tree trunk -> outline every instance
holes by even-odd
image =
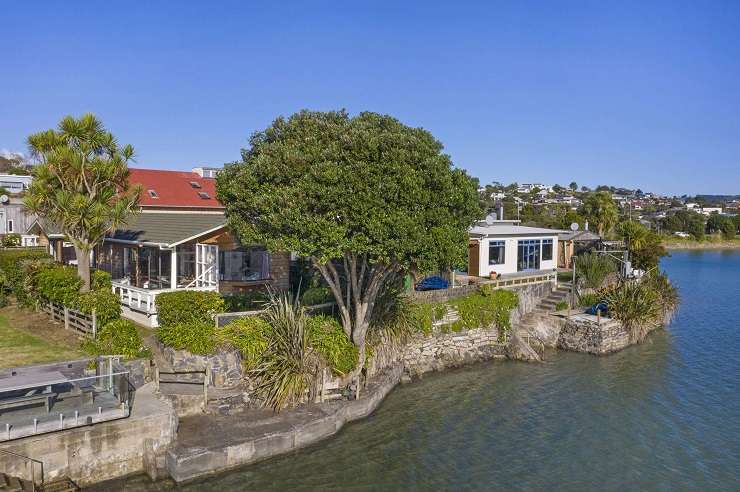
[[[89,292],[91,287],[90,266],[90,254],[88,249],[84,249],[74,246],[77,262],[77,272],[82,281],[80,292]]]

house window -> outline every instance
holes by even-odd
[[[13,220],[8,220],[7,223],[7,232],[9,233],[13,233],[14,231],[14,227]]]
[[[201,184],[195,181],[191,181],[190,183],[191,187],[195,189],[199,189],[202,187]]]
[[[518,240],[518,249],[517,270],[521,271],[540,270],[541,246],[541,240]]]
[[[151,189],[149,191],[148,189],[148,194],[149,194],[151,198],[159,198],[157,192],[155,190]]]
[[[241,248],[229,251],[219,251],[219,266],[220,280],[227,281],[237,281],[241,282],[265,280],[270,278],[271,259],[269,253],[262,247],[253,247],[249,248]]]
[[[505,241],[489,241],[489,265],[501,265],[505,263]]]
[[[542,239],[542,261],[549,261],[553,259],[553,239]]]
[[[199,195],[201,199],[210,199],[210,195],[206,192],[198,192],[198,196]]]

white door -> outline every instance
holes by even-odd
[[[218,285],[218,245],[213,245],[196,243],[196,287],[208,287],[217,289]]]

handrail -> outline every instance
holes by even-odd
[[[203,277],[216,267],[216,265],[214,264],[204,271],[198,276],[185,286],[186,289],[196,285],[199,280],[203,281]]]
[[[39,484],[42,485],[44,484],[44,464],[42,461],[31,458],[20,454],[5,450],[0,449],[0,454],[9,455],[22,460],[31,465],[31,476],[30,481],[32,484],[33,489],[35,492],[37,482],[35,476],[35,466],[38,465],[40,472],[40,479]]]

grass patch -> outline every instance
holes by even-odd
[[[66,347],[55,344],[17,328],[13,328],[6,316],[0,314],[0,367],[12,367],[53,362],[80,358],[85,356],[81,350]]]

